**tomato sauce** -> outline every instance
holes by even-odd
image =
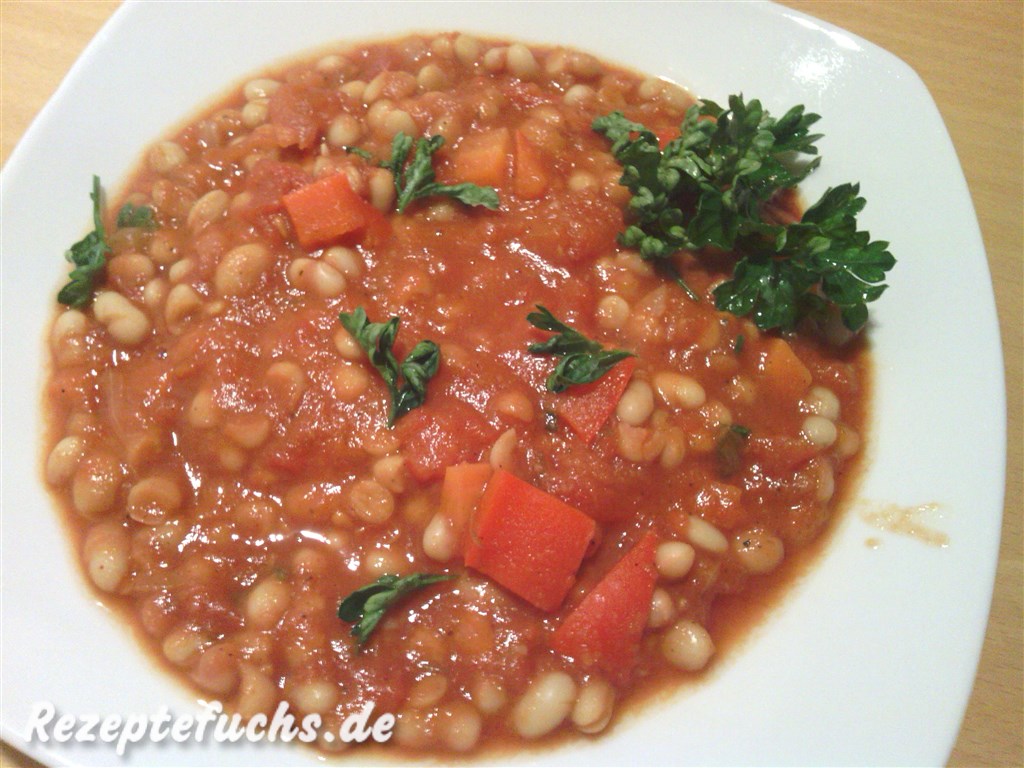
[[[716,310],[710,291],[728,275],[728,260],[681,252],[673,263],[698,300],[616,240],[629,217],[620,168],[591,121],[616,108],[662,135],[671,135],[692,100],[672,84],[617,69],[583,53],[446,34],[365,45],[256,78],[153,149],[124,188],[123,201],[153,208],[155,228],[107,227],[112,253],[92,306],[58,314],[51,335],[46,476],[79,542],[83,569],[103,598],[129,616],[144,644],[188,684],[246,716],[273,711],[281,701],[334,727],[368,703],[398,716],[392,749],[452,755],[602,730],[647,693],[697,677],[829,527],[859,456],[867,396],[867,362],[860,344],[838,349],[812,335],[762,333],[751,321]],[[600,345],[633,353],[614,390],[583,405],[580,391],[552,392],[545,385],[558,359],[528,349],[552,336],[526,321],[538,306]],[[439,363],[422,404],[388,425],[389,387],[338,315],[360,309],[375,323],[400,318],[393,353],[399,362],[423,339],[437,343]],[[496,211],[434,194],[396,213],[392,172],[382,166],[398,133],[446,139],[433,165],[439,183],[493,186],[501,203]],[[315,247],[302,246],[283,197],[338,174],[373,215],[359,227]],[[341,600],[382,576],[450,574],[397,600],[361,646],[337,613]],[[509,563],[568,575],[566,594],[533,596],[527,578],[466,566],[467,547],[489,547],[498,530]],[[452,467],[480,464],[492,490],[461,488],[458,504],[442,489]],[[591,640],[576,631],[551,640],[576,609],[574,627],[601,626]],[[587,596],[599,588],[617,608],[603,619]],[[580,535],[576,560],[567,562],[559,539]],[[532,487],[508,502],[493,487]],[[593,524],[559,523],[567,507]]]

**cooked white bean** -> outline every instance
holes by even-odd
[[[687,375],[669,371],[662,371],[654,375],[653,382],[655,388],[664,403],[673,408],[692,409],[701,407],[706,402],[706,394],[704,388],[696,379]]]
[[[376,480],[370,479],[364,479],[358,481],[353,485],[349,495],[351,513],[360,520],[369,524],[381,524],[387,521],[393,513],[395,508],[395,502],[393,494]]]
[[[528,47],[520,43],[514,43],[508,47],[506,58],[508,71],[514,76],[521,79],[529,79],[534,77],[539,73],[540,69],[535,57]]]
[[[583,685],[571,713],[571,720],[578,730],[584,733],[591,734],[598,733],[606,727],[611,718],[614,709],[615,693],[611,685],[603,678],[595,676]]]
[[[466,752],[470,750],[477,744],[482,730],[483,722],[479,713],[469,704],[463,701],[456,701],[448,706],[447,711],[443,713],[441,720],[441,731],[446,745],[451,749],[458,752]]]
[[[93,311],[96,318],[117,342],[129,346],[137,345],[151,332],[151,324],[146,314],[131,303],[127,298],[113,291],[102,291],[93,299]]]
[[[616,409],[616,414],[620,420],[633,426],[638,426],[646,422],[653,412],[654,406],[653,391],[648,383],[638,380],[633,380],[629,384],[620,399]]]
[[[689,671],[698,671],[705,667],[713,654],[715,649],[713,641],[704,627],[694,621],[684,620],[677,623],[664,632],[661,645],[662,653],[670,663],[679,668]]]
[[[700,517],[694,515],[689,517],[686,534],[691,544],[713,553],[720,554],[725,552],[728,548],[728,541],[722,532],[712,524]]]
[[[148,160],[151,169],[157,173],[164,174],[185,163],[188,158],[187,154],[181,146],[172,141],[163,141],[158,143],[149,151]]]
[[[174,328],[194,314],[202,305],[202,298],[190,285],[182,283],[174,286],[167,295],[164,310],[164,316],[165,322],[169,327]]]
[[[78,513],[88,518],[94,518],[107,511],[112,507],[122,484],[123,477],[120,465],[114,457],[104,452],[84,459],[76,468],[72,481],[72,503]]]
[[[342,246],[335,246],[325,250],[322,257],[322,260],[333,267],[348,278],[358,277],[361,273],[362,269],[361,259],[357,251],[351,248]]]
[[[835,423],[831,420],[822,416],[810,415],[804,421],[801,428],[801,435],[809,442],[817,447],[826,448],[832,445],[836,441],[838,434]]]
[[[455,554],[457,542],[448,519],[440,514],[435,514],[424,530],[422,543],[425,555],[438,562],[448,562]]]
[[[265,272],[270,268],[272,261],[271,253],[262,245],[257,243],[249,243],[234,248],[223,257],[216,268],[213,282],[217,293],[223,296],[238,296],[251,292]]]
[[[272,95],[279,89],[281,84],[279,81],[268,78],[256,78],[246,83],[243,89],[244,97],[249,101],[268,98]]]
[[[840,414],[840,401],[833,391],[823,386],[813,386],[803,401],[803,406],[806,412],[820,416],[833,421],[839,420]]]
[[[116,590],[126,574],[129,566],[130,539],[128,534],[120,524],[111,522],[93,526],[89,531],[83,543],[83,554],[88,574],[93,583],[101,590],[108,592]]]
[[[297,288],[305,292],[329,298],[339,295],[347,288],[347,282],[343,274],[324,261],[301,257],[293,260],[288,267],[287,274],[290,283]]]
[[[187,218],[187,227],[194,231],[206,226],[222,217],[230,204],[230,197],[227,192],[219,189],[214,189],[202,196],[192,205]]]
[[[510,428],[501,435],[497,439],[492,446],[489,456],[489,462],[492,468],[497,469],[510,469],[514,458],[514,454],[517,446],[517,433],[515,428]]]
[[[290,589],[288,585],[274,578],[266,578],[255,585],[245,598],[245,616],[249,625],[260,630],[270,629],[278,623],[288,606],[290,595]]]
[[[53,485],[60,485],[68,482],[73,476],[84,454],[85,448],[85,440],[81,437],[72,435],[61,439],[54,447],[47,458],[46,469],[46,480]]]
[[[334,119],[329,126],[327,132],[328,143],[335,148],[340,148],[356,144],[363,135],[363,126],[355,116],[344,113]]]
[[[676,609],[671,596],[665,589],[659,587],[654,590],[651,603],[651,609],[648,618],[648,626],[652,628],[658,628],[666,626],[676,617]]]
[[[512,723],[518,733],[525,738],[530,739],[538,738],[550,732],[559,726],[570,713],[574,705],[576,696],[576,685],[570,676],[563,672],[548,672],[542,674],[532,682],[512,710]]]
[[[630,307],[627,301],[617,294],[611,294],[601,298],[598,303],[597,310],[597,320],[601,327],[610,330],[618,330],[623,328],[629,317]]]
[[[677,580],[686,576],[692,567],[695,557],[694,547],[684,542],[678,541],[667,541],[660,544],[656,551],[656,567],[661,576],[670,580]]]
[[[323,680],[305,682],[295,687],[291,694],[292,703],[303,713],[326,713],[337,703],[339,691],[336,684]]]
[[[154,475],[136,482],[128,492],[127,501],[127,514],[134,520],[146,525],[155,525],[162,522],[180,509],[183,502],[183,496],[178,484],[168,477]]]
[[[784,558],[784,545],[781,539],[765,531],[751,530],[738,535],[734,540],[735,551],[737,559],[750,574],[764,574],[775,570]]]

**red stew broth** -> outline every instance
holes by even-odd
[[[272,711],[283,699],[298,713],[318,712],[330,727],[368,702],[399,717],[393,746],[416,751],[466,752],[543,737],[605,730],[610,718],[649,692],[694,678],[775,591],[829,525],[857,460],[866,402],[867,361],[859,344],[839,351],[813,336],[763,334],[748,321],[715,310],[709,293],[726,275],[727,261],[680,254],[675,265],[700,302],[616,242],[629,197],[605,139],[589,128],[594,118],[617,108],[661,135],[676,128],[692,99],[673,85],[616,68],[578,52],[443,35],[367,44],[253,80],[167,141],[156,144],[124,189],[123,200],[155,209],[157,229],[117,229],[108,213],[111,247],[106,279],[90,309],[61,312],[52,327],[47,478],[73,529],[90,583],[129,618],[146,646],[194,688],[247,715]],[[461,549],[434,540],[445,467],[467,461],[498,466],[596,520],[598,532],[561,607],[545,612],[463,564]],[[647,530],[659,539],[659,576],[635,668],[621,680],[549,648],[551,634]],[[538,303],[604,346],[636,353],[635,371],[616,409],[589,445],[558,416],[561,397],[543,386],[555,360],[526,351],[545,336],[525,320]],[[387,387],[337,317],[360,306],[374,322],[399,316],[398,359],[422,338],[439,344],[442,360],[424,405],[387,427]],[[390,173],[345,150],[350,144],[385,160],[396,131],[447,139],[436,166],[441,181],[494,184],[502,202],[496,212],[433,196],[395,214]],[[315,249],[299,246],[281,196],[338,172],[381,213],[375,225]],[[456,578],[415,592],[389,612],[361,652],[336,609],[344,597],[382,574],[451,573]],[[551,729],[516,712],[521,698],[551,675],[572,685]],[[734,473],[724,475],[718,445],[732,424],[746,427]],[[666,650],[673,631],[705,651],[703,658]],[[507,155],[491,166],[470,151],[478,145],[503,147]],[[726,627],[714,609],[721,596],[729,599]]]

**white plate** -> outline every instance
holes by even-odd
[[[999,538],[1005,443],[1001,355],[986,259],[966,185],[938,111],[918,77],[895,57],[852,35],[779,6],[745,3],[608,4],[368,3],[129,3],[119,10],[88,48],[11,157],[2,173],[3,363],[2,414],[2,737],[45,763],[99,765],[117,759],[106,746],[71,747],[27,741],[26,722],[33,701],[52,700],[66,714],[195,712],[192,695],[155,668],[124,629],[83,588],[65,537],[38,478],[42,335],[64,267],[60,255],[89,225],[87,192],[93,172],[115,189],[145,146],[247,74],[330,41],[454,29],[579,47],[646,72],[667,76],[716,101],[738,90],[778,112],[797,102],[821,114],[823,165],[806,186],[809,199],[831,184],[859,180],[868,203],[861,222],[877,238],[888,239],[898,260],[888,293],[872,309],[877,382],[868,464],[859,497],[872,502],[914,505],[936,501],[948,548],[874,530],[851,511],[818,563],[767,620],[705,683],[639,711],[606,737],[508,759],[539,764],[941,764],[948,757],[970,692],[987,618]],[[315,758],[298,747],[268,750],[228,745],[176,746],[136,746],[128,756],[131,764],[304,764]]]

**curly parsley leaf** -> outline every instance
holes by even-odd
[[[392,351],[401,319],[393,316],[385,323],[370,322],[363,308],[359,306],[353,313],[340,313],[339,318],[342,325],[356,340],[367,354],[371,363],[378,371],[388,387],[391,397],[388,418],[388,426],[393,426],[398,418],[425,402],[428,382],[437,372],[440,360],[440,350],[434,342],[427,340],[419,341],[400,364]]]
[[[549,391],[557,393],[565,391],[569,386],[590,383],[597,380],[623,359],[635,355],[625,350],[605,350],[600,344],[589,339],[568,325],[559,320],[545,307],[537,305],[538,312],[532,312],[527,315],[527,320],[538,329],[557,333],[545,341],[529,345],[528,351],[534,354],[556,355],[562,358],[545,383]]]
[[[391,157],[379,165],[392,171],[397,194],[396,209],[400,214],[414,200],[436,195],[449,196],[469,206],[482,206],[495,211],[499,206],[498,192],[492,187],[483,187],[468,182],[452,185],[437,183],[433,165],[433,154],[444,145],[444,138],[439,135],[415,140],[403,132],[398,132],[393,139]],[[410,151],[414,155],[409,159]]]
[[[136,206],[127,201],[121,208],[118,213],[116,220],[116,224],[118,228],[138,228],[151,229],[156,227],[156,223],[153,208],[143,205]]]
[[[354,591],[338,604],[338,617],[343,621],[354,624],[350,633],[355,636],[360,647],[365,643],[388,609],[403,597],[412,592],[433,584],[455,578],[455,574],[429,574],[416,573],[401,577],[390,574],[385,574],[372,583]]]
[[[884,242],[871,242],[868,233],[857,231],[855,216],[864,206],[857,184],[832,188],[794,224],[786,226],[764,220],[762,207],[781,191],[793,188],[818,166],[819,157],[798,166],[793,159],[799,155],[816,155],[818,134],[810,134],[810,127],[820,118],[797,105],[776,120],[757,101],[731,96],[726,110],[709,100],[688,109],[678,135],[662,149],[654,132],[616,112],[595,119],[593,129],[610,139],[612,153],[624,168],[620,182],[633,193],[629,206],[632,221],[619,238],[624,246],[638,249],[645,259],[665,259],[682,250],[698,251],[707,246],[738,253],[732,279],[715,289],[716,307],[740,315],[751,315],[758,327],[791,329],[801,318],[819,313],[830,304],[837,306],[847,327],[857,331],[867,320],[867,303],[878,298],[884,290],[885,273],[896,263]]]
[[[95,283],[102,275],[106,264],[106,254],[111,251],[106,241],[101,212],[101,202],[102,192],[99,177],[94,175],[92,189],[90,194],[93,204],[94,230],[72,246],[65,254],[65,259],[75,266],[69,275],[69,281],[60,291],[57,298],[59,302],[70,307],[79,308],[88,304],[92,297]]]
[[[778,248],[766,248],[754,243],[750,253],[737,261],[732,278],[718,286],[714,292],[716,307],[739,315],[750,315],[761,328],[792,328],[801,317],[819,315],[829,303],[837,307],[847,328],[857,330],[867,322],[867,304],[879,298],[886,288],[884,275],[896,264],[886,242],[870,240],[869,233],[857,230],[855,216],[865,205],[857,184],[845,184],[826,191],[822,198],[805,212],[802,220],[787,227]]]

